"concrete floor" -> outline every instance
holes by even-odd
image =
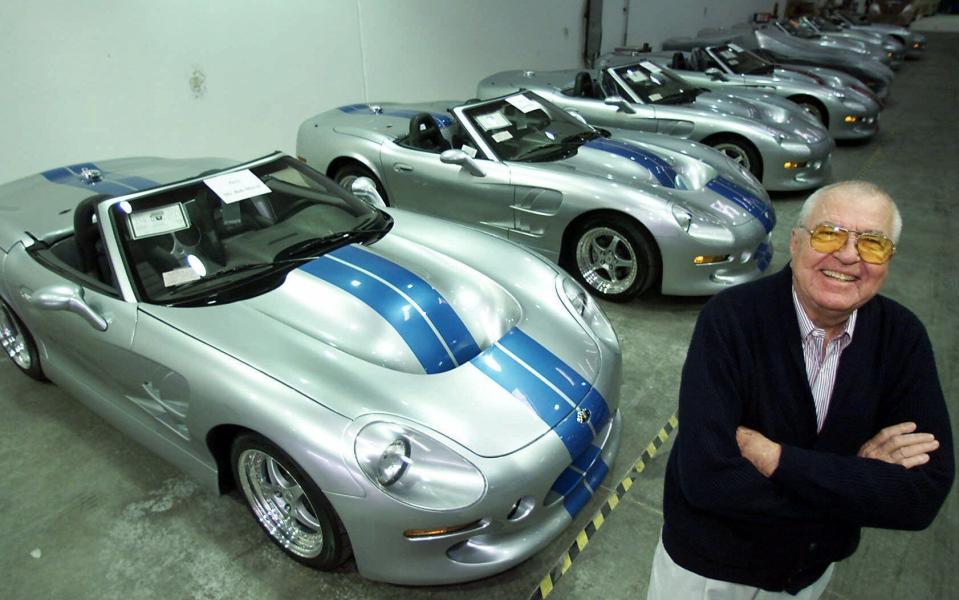
[[[601,492],[565,534],[533,558],[504,574],[471,584],[439,588],[407,588],[365,581],[349,562],[337,573],[317,573],[288,560],[264,538],[237,496],[218,497],[201,490],[194,482],[122,435],[53,386],[33,383],[3,360],[0,373],[0,598],[57,598],[355,598],[527,598],[603,502]],[[907,63],[897,75],[888,109],[882,114],[882,132],[869,144],[841,145],[834,154],[834,179],[864,178],[882,185],[898,199],[905,221],[904,234],[884,292],[912,308],[926,324],[932,339],[955,430],[959,406],[959,319],[951,308],[959,293],[955,257],[959,255],[959,237],[952,223],[959,198],[959,121],[957,117],[959,33],[928,33],[929,48],[924,59]],[[675,409],[679,373],[695,318],[704,300],[652,296],[624,305],[605,305],[621,340],[625,359],[622,409],[626,418],[625,443],[605,487],[614,488]],[[838,566],[826,599],[949,598],[959,586],[954,560],[959,551],[957,500],[953,492],[932,528],[918,533],[867,530],[858,554]],[[611,599],[645,597],[650,561],[661,523],[661,480],[670,438],[549,595],[557,600],[603,597]],[[789,232],[805,193],[774,197],[780,224],[774,232],[775,270],[786,264]]]

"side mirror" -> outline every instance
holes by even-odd
[[[368,177],[356,177],[350,186],[350,190],[353,194],[369,204],[377,208],[386,208],[387,205],[380,195],[373,180]]]
[[[68,285],[56,285],[42,288],[29,295],[28,301],[31,305],[43,310],[58,311],[64,310],[79,315],[98,331],[106,331],[108,327],[107,321],[93,310],[85,301],[81,287]]]
[[[615,106],[618,110],[618,112],[623,112],[627,114],[635,114],[636,111],[620,96],[611,96],[604,99],[605,105]]]
[[[712,79],[710,80],[717,81],[726,81],[726,77],[721,70],[715,67],[710,67],[703,72]]]
[[[479,177],[484,177],[485,173],[476,162],[475,160],[463,151],[458,149],[451,149],[442,152],[440,156],[440,161],[445,164],[451,164],[458,165],[464,168],[473,175]]]

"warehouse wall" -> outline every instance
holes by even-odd
[[[4,93],[0,99],[0,127],[4,142],[0,162],[0,182],[64,164],[131,155],[252,157],[277,149],[293,151],[297,124],[310,115],[341,104],[364,101],[464,98],[472,96],[476,81],[494,71],[516,68],[554,69],[582,65],[585,0],[286,0],[269,4],[253,0],[37,0],[33,2],[5,2],[0,5],[0,55],[4,60]],[[620,45],[627,22],[630,44],[694,32],[706,24],[717,26],[744,20],[751,12],[771,9],[774,0],[631,0],[628,22],[623,17],[624,0],[604,1],[604,49]]]

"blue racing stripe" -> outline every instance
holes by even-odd
[[[564,499],[564,507],[573,518],[584,508],[605,477],[609,470],[609,468],[604,461],[598,460],[586,474],[583,481],[574,488]]]
[[[730,180],[723,177],[717,177],[707,183],[706,187],[715,192],[736,203],[759,221],[763,226],[766,232],[771,232],[776,223],[775,211],[764,202],[749,191]]]
[[[480,349],[464,323],[452,307],[439,292],[419,276],[391,261],[370,252],[351,245],[340,248],[330,253],[332,255],[373,274],[394,286],[412,299],[423,311],[440,334],[459,364],[465,363],[480,353]]]
[[[593,440],[593,431],[598,431],[604,427],[609,418],[609,412],[605,401],[598,392],[592,390],[580,404],[577,408],[586,409],[590,412],[589,423],[593,426],[592,430],[586,423],[579,422],[577,411],[573,411],[569,414],[555,427],[555,431],[569,451],[571,456],[575,459],[588,449]]]
[[[590,389],[591,385],[573,369],[547,349],[519,329],[514,327],[504,335],[499,341],[502,346],[517,356],[536,371],[577,404],[580,400]]]
[[[583,474],[566,468],[560,475],[554,483],[551,490],[564,497],[568,495],[583,479]]]
[[[628,159],[639,164],[649,170],[662,186],[672,188],[677,188],[677,173],[663,158],[636,146],[621,141],[604,138],[597,138],[586,143],[585,146],[617,155]]]
[[[159,185],[155,182],[138,176],[131,176],[113,173],[102,169],[93,163],[79,163],[73,165],[49,170],[40,174],[52,183],[80,188],[88,191],[92,194],[104,194],[110,196],[121,196]],[[101,177],[100,181],[91,182],[83,179],[80,174],[83,169],[98,170]]]
[[[450,370],[455,366],[452,358],[443,346],[430,326],[420,313],[411,307],[408,301],[381,282],[351,267],[338,262],[329,256],[324,256],[320,258],[302,265],[299,269],[324,280],[357,297],[390,323],[416,356],[426,373],[438,373]]]
[[[470,362],[472,364],[512,395],[525,401],[543,421],[552,428],[570,412],[571,406],[549,386],[496,346],[490,346]]]

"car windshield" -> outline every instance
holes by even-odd
[[[796,21],[791,20],[784,23],[777,23],[782,30],[795,37],[802,39],[816,39],[822,36],[807,28],[802,26]]]
[[[613,72],[632,92],[642,103],[651,104],[683,104],[692,102],[698,94],[700,90],[669,71],[649,61],[643,61],[639,63],[613,68]]]
[[[775,68],[773,64],[750,52],[734,44],[726,44],[711,48],[710,52],[725,64],[734,72],[738,74],[749,75],[773,74]]]
[[[463,115],[503,161],[537,162],[562,159],[574,154],[579,146],[602,134],[541,97],[531,92],[524,92],[476,105],[469,106],[463,109]]]
[[[350,242],[377,239],[392,225],[392,219],[295,159],[283,156],[271,161],[227,173],[217,172],[206,178],[120,202],[111,207],[112,222],[133,282],[143,302],[171,305],[204,305],[222,303],[262,293],[281,284],[286,274],[300,263]]]

